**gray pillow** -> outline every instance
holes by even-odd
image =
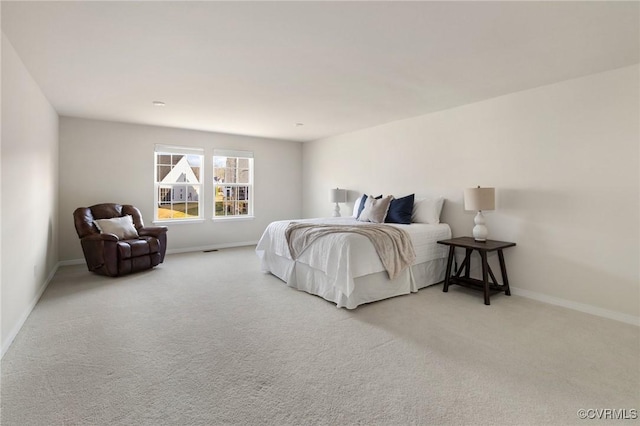
[[[393,197],[389,196],[379,199],[370,196],[366,199],[364,208],[360,215],[357,219],[358,221],[378,223],[384,223],[391,201]]]

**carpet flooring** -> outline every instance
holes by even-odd
[[[640,410],[640,328],[515,296],[494,295],[491,306],[483,306],[481,294],[454,286],[449,293],[443,293],[439,284],[416,293],[366,305],[351,311],[337,308],[324,300],[290,288],[271,275],[261,274],[252,247],[171,255],[154,270],[114,279],[89,274],[84,266],[61,267],[2,361],[0,415],[2,425],[377,425],[582,424],[576,412],[580,409]]]

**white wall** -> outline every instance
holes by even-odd
[[[229,245],[257,241],[270,221],[301,217],[301,179],[302,147],[300,143],[294,142],[153,126],[139,125],[65,117],[60,118],[60,261],[82,259],[81,246],[74,227],[72,214],[75,208],[105,202],[136,205],[141,211],[146,225],[152,225],[154,209],[154,144],[200,147],[205,149],[204,202],[205,221],[201,223],[168,225],[168,250],[178,251],[183,249]],[[254,151],[255,220],[233,221],[212,221],[213,209],[212,157],[214,148]]]
[[[58,258],[57,224],[58,170],[58,116],[29,73],[6,37],[2,33],[2,116],[1,177],[2,257],[1,262],[2,349],[4,353],[40,296],[56,267]]]
[[[497,187],[497,210],[485,214],[492,239],[517,242],[517,247],[505,251],[510,283],[524,294],[545,299],[567,301],[575,307],[586,305],[635,322],[640,314],[639,253],[639,69],[637,65],[513,94],[453,109],[392,123],[305,144],[303,151],[303,212],[306,217],[329,216],[328,189],[337,186],[351,190],[349,210],[358,192],[403,196],[414,192],[418,195],[444,194],[448,198],[442,218],[451,224],[455,236],[470,235],[474,214],[462,209],[462,189],[478,185]]]

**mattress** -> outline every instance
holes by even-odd
[[[406,270],[395,284],[386,277],[388,289],[383,288],[386,272],[373,246],[367,237],[358,234],[346,233],[331,234],[317,240],[294,261],[290,256],[285,235],[286,227],[292,222],[297,222],[359,226],[364,223],[350,218],[328,218],[273,222],[266,229],[256,248],[256,252],[261,259],[261,271],[273,273],[291,286],[320,296],[347,307],[354,307],[351,298],[357,286],[367,285],[367,277],[375,277],[376,284],[383,287],[379,292],[370,286],[365,293],[379,294],[380,298],[393,297],[394,293],[405,294],[435,282],[416,282],[414,272],[422,269],[413,267]],[[387,224],[405,230],[411,239],[416,255],[413,265],[443,265],[448,252],[446,247],[435,243],[439,240],[451,238],[451,230],[447,224],[429,224],[413,223],[409,225]],[[431,266],[429,270],[434,272],[424,279],[431,280],[444,278],[440,267],[435,269]],[[330,293],[332,297],[324,297]],[[355,298],[360,300],[356,293]]]

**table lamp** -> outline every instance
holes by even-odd
[[[347,191],[343,189],[336,188],[330,190],[330,202],[335,203],[335,208],[333,213],[333,217],[341,217],[339,203],[345,203],[347,200]]]
[[[495,209],[495,188],[482,188],[479,186],[476,188],[469,188],[464,190],[464,208],[468,211],[476,211],[478,212],[474,219],[475,225],[473,229],[473,236],[476,242],[486,242],[488,235],[488,230],[485,224],[485,220],[482,211],[493,210]]]

